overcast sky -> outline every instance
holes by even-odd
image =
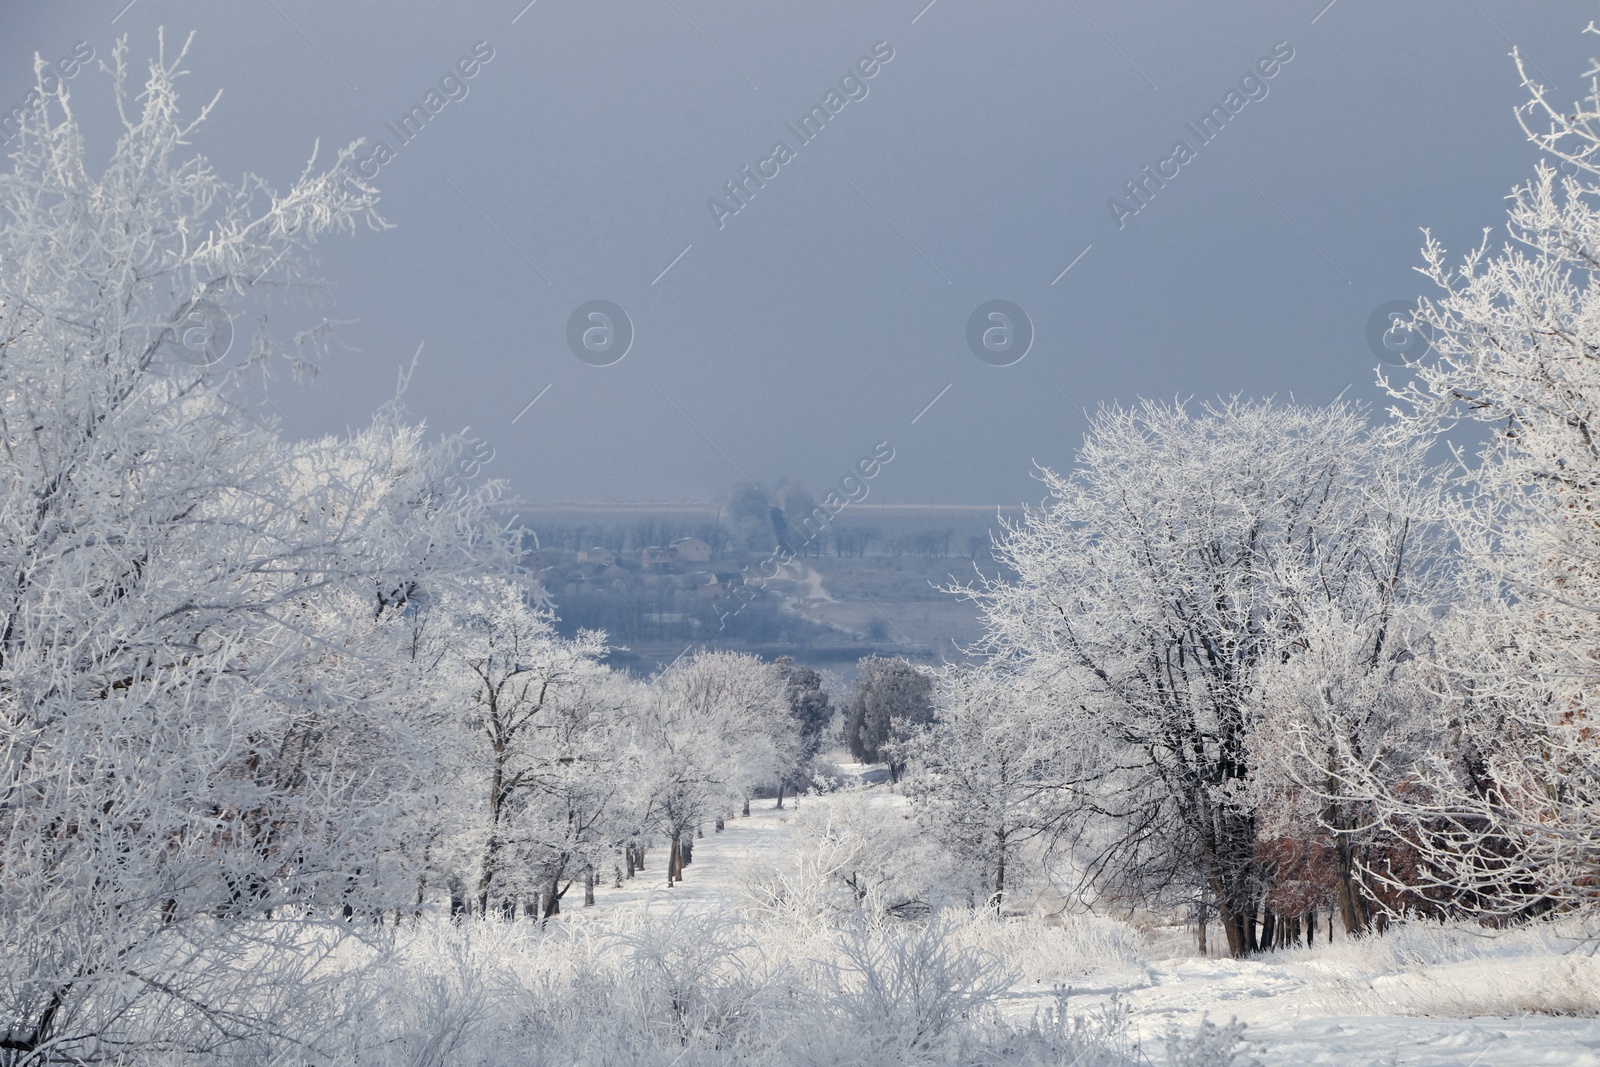
[[[343,344],[312,386],[275,383],[271,398],[294,431],[311,434],[358,425],[393,392],[396,370],[425,342],[407,406],[437,430],[470,427],[495,453],[487,469],[528,501],[709,501],[744,480],[794,479],[819,494],[883,440],[896,457],[871,484],[873,502],[1008,504],[1040,497],[1031,464],[1069,466],[1090,409],[1103,402],[1240,393],[1322,402],[1342,392],[1378,402],[1367,324],[1376,307],[1425,292],[1417,251],[1425,225],[1456,250],[1503,226],[1504,196],[1536,163],[1511,111],[1524,98],[1510,54],[1514,44],[1562,100],[1575,98],[1600,37],[1581,33],[1600,8],[1593,0],[985,0],[772,3],[671,0],[393,1],[4,0],[0,7],[0,98],[9,109],[32,85],[32,56],[65,57],[81,39],[103,59],[122,33],[139,62],[194,29],[187,104],[223,95],[197,146],[225,176],[255,172],[286,188],[320,138],[324,152],[359,138],[386,142],[392,157],[370,156],[391,230],[325,241],[317,273],[332,282]],[[569,319],[590,300],[612,301],[632,322],[632,346],[618,362],[599,319],[587,363],[569,347]],[[990,300],[1010,301],[1032,322],[1032,347],[1013,363],[1026,322],[980,317],[980,359],[969,343],[969,319]],[[69,83],[89,114],[108,99],[106,78],[90,69]],[[430,102],[435,110],[407,142],[389,128]],[[817,105],[828,118],[815,135],[800,120]]]

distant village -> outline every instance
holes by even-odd
[[[769,492],[749,485],[736,490],[726,505],[653,511],[646,507],[550,508],[532,522],[522,561],[526,571],[536,578],[562,633],[603,630],[614,650],[612,664],[647,672],[696,643],[773,655],[791,654],[817,662],[849,662],[868,652],[911,654],[929,642],[928,634],[958,630],[972,613],[933,588],[986,552],[992,509],[861,509],[816,537],[805,538],[790,517],[811,514],[810,496],[792,487]],[[744,584],[780,542],[788,544],[802,565],[764,582]],[[952,610],[961,618],[927,613]],[[867,565],[867,557],[884,558],[884,563]]]
[[[663,640],[690,640],[715,632],[728,633],[725,616],[739,608],[750,597],[736,598],[733,591],[743,584],[742,559],[714,558],[712,546],[702,538],[690,536],[628,552],[598,545],[580,549],[539,548],[525,554],[524,564],[539,580],[548,597],[559,606],[563,627],[599,629],[626,639]],[[782,594],[792,581],[768,582],[768,593]],[[759,611],[736,625],[742,627],[767,614]]]
[[[719,570],[712,565],[712,547],[699,537],[684,537],[664,546],[650,546],[634,552],[620,551],[598,545],[576,551],[554,548],[534,550],[524,556],[524,566],[538,578],[551,599],[562,600],[600,589],[622,594],[635,589],[674,589],[693,596],[706,603],[713,603],[742,579],[737,568]]]

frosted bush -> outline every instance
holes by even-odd
[[[951,909],[949,936],[955,944],[982,948],[1002,956],[1024,981],[1035,984],[1064,982],[1086,974],[1126,970],[1140,963],[1139,934],[1129,925],[1109,918],[1085,913],[1065,916],[1058,924],[1047,925],[1031,918],[1005,920],[984,909],[962,912]]]

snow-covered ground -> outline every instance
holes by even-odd
[[[1326,943],[1245,961],[1200,957],[1174,936],[1127,937],[1137,945],[1136,956],[1095,961],[1040,947],[1054,935],[1048,926],[998,946],[1024,974],[1003,1001],[1002,1011],[1026,1017],[1049,1002],[1054,984],[1071,986],[1073,1011],[1097,1011],[1119,996],[1132,1008],[1133,1029],[1147,1046],[1157,1049],[1170,1026],[1190,1032],[1204,1016],[1221,1023],[1237,1017],[1263,1067],[1302,1067],[1315,1064],[1462,1067],[1600,1066],[1600,960],[1549,931],[1520,931],[1493,937],[1465,928],[1415,927],[1372,941]],[[782,864],[794,850],[794,801],[781,810],[766,800],[753,802],[751,817],[730,819],[720,834],[707,827],[681,885],[666,888],[664,851],[649,856],[650,869],[618,888],[601,887],[595,909],[569,912],[574,920],[629,910],[721,909],[739,906],[741,880]],[[870,799],[891,819],[904,802],[880,783]],[[828,805],[831,797],[807,797],[799,805]],[[866,769],[848,766],[844,770],[858,777]]]

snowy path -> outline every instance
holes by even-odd
[[[723,832],[717,834],[708,823],[704,838],[694,841],[693,861],[685,870],[684,881],[668,889],[666,882],[666,848],[657,846],[646,853],[647,870],[623,882],[623,889],[612,888],[612,884],[601,885],[596,894],[596,911],[646,907],[653,910],[702,907],[720,910],[732,905],[738,895],[735,879],[739,871],[768,857],[776,858],[788,848],[790,835],[786,824],[793,813],[793,800],[786,800],[784,809],[774,809],[772,799],[752,801],[750,818],[736,817],[727,821]],[[826,802],[806,797],[802,804]]]
[[[1135,1030],[1148,1049],[1156,1050],[1170,1025],[1189,1031],[1206,1015],[1216,1022],[1242,1020],[1263,1067],[1378,1067],[1600,1067],[1600,1019],[1543,1014],[1474,1018],[1403,1014],[1405,1004],[1460,1003],[1536,988],[1552,971],[1566,966],[1583,982],[1600,977],[1600,965],[1571,957],[1516,955],[1429,966],[1365,969],[1351,962],[1351,951],[1335,944],[1323,955],[1300,953],[1247,961],[1194,957],[1150,960],[1135,968],[1082,975],[1071,979],[1073,1010],[1090,1010],[1118,993],[1131,1005]],[[776,861],[790,848],[792,805],[778,811],[771,800],[753,801],[751,817],[730,819],[720,835],[707,827],[681,885],[665,887],[665,849],[650,852],[650,869],[617,889],[601,887],[593,914],[625,909],[723,909],[736,904],[738,872]],[[1001,1005],[1007,1013],[1027,1016],[1047,1001],[1046,989],[1020,985]],[[1384,1014],[1371,1005],[1394,1004],[1397,1014]],[[801,804],[826,804],[827,798],[807,798]]]

